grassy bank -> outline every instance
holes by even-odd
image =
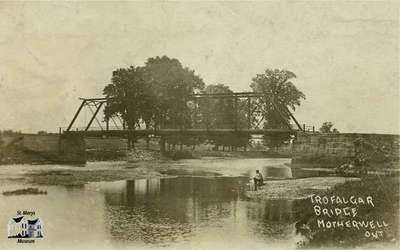
[[[328,191],[316,193],[321,196],[325,196],[329,198],[333,196],[339,197],[343,197],[348,200],[351,196],[358,197],[372,196],[374,206],[365,204],[349,205],[356,208],[357,215],[346,216],[342,214],[330,216],[326,214],[318,216],[314,209],[314,205],[320,205],[321,208],[333,209],[337,208],[342,209],[350,204],[340,204],[334,203],[322,204],[312,203],[311,199],[305,199],[297,203],[296,209],[299,220],[296,224],[296,230],[306,238],[304,247],[310,247],[314,248],[321,247],[351,247],[362,246],[378,242],[385,242],[398,243],[399,235],[399,177],[388,177],[370,176],[355,182],[351,181],[336,185]],[[362,221],[367,222],[376,221],[382,225],[383,221],[389,225],[381,228],[358,228],[353,225],[350,227],[324,227],[318,224],[318,220],[331,221]],[[376,233],[377,237],[373,237],[371,233]]]

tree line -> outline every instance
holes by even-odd
[[[146,59],[144,66],[133,66],[117,69],[112,72],[111,83],[105,86],[103,93],[109,100],[103,114],[106,120],[116,116],[120,117],[124,122],[128,130],[133,132],[139,127],[144,127],[150,129],[173,128],[231,128],[235,126],[239,129],[247,128],[250,123],[255,123],[247,117],[248,107],[244,100],[240,100],[235,104],[233,98],[201,98],[197,102],[192,99],[188,99],[189,95],[198,93],[209,94],[234,93],[228,86],[221,84],[205,84],[202,78],[191,69],[184,66],[176,59],[165,56]],[[289,107],[294,110],[306,96],[291,82],[297,75],[287,70],[268,69],[251,79],[250,87],[252,91],[266,93],[274,97],[276,104]],[[195,145],[206,141],[217,146],[228,146],[233,147],[246,146],[249,140],[248,136],[242,137],[225,136],[187,138],[182,136],[170,136],[165,138],[170,145]],[[262,125],[265,128],[285,128],[290,119],[289,114],[279,114],[271,103],[267,99],[259,98],[251,103],[261,108],[262,114],[265,118]],[[129,138],[129,145],[133,146],[134,138]],[[269,138],[269,146],[277,143]]]

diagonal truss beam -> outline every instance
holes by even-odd
[[[284,105],[284,109],[294,121],[299,129],[299,130],[304,132],[302,127],[301,126],[298,122],[297,120],[287,107],[287,106]]]
[[[285,118],[277,105],[274,100],[274,97],[270,98],[269,98],[266,96],[271,102],[273,104],[274,108],[278,113],[282,119],[285,122],[286,126],[290,129],[288,130],[293,130],[290,124]]]
[[[96,117],[97,114],[104,103],[105,102],[99,102],[101,103],[97,106],[96,110],[92,116],[90,120],[85,129],[85,131],[87,131]]]
[[[82,102],[74,116],[67,129],[67,131],[71,131],[70,130],[79,114],[84,106],[85,106],[86,102],[86,100],[82,100]]]
[[[103,127],[97,117],[95,116],[96,123],[97,123],[101,130],[104,130]],[[92,115],[94,115],[94,112],[90,105],[88,105],[89,110],[91,111]],[[96,103],[93,104],[97,109],[98,107]]]
[[[264,92],[235,92],[231,93],[203,94],[193,94],[188,96],[189,99],[193,99],[196,104],[201,99],[211,99],[215,98],[219,99],[230,98],[234,100],[234,108],[236,115],[233,126],[237,129],[238,123],[238,107],[240,98],[247,98],[247,126],[249,130],[254,125],[253,122],[257,123],[257,127],[265,118],[259,120],[253,121],[257,112],[257,110],[262,111],[263,109],[260,104],[261,103],[251,101],[252,98],[263,98],[272,105],[273,108],[281,118],[290,131],[294,129],[286,119],[288,115],[295,123],[300,131],[303,131],[303,129],[292,113],[290,111],[286,105],[281,105],[275,102],[274,96]],[[89,106],[92,116],[89,122],[86,126],[85,131],[89,129],[95,119],[98,124],[100,123],[97,116],[103,104],[108,102],[114,98],[100,97],[98,98],[80,98],[82,102],[69,125],[66,131],[70,131],[81,111],[85,106]],[[114,118],[118,118],[123,126],[123,122],[118,115],[117,117],[110,117],[111,120],[115,125],[119,129]],[[96,109],[94,112],[91,108],[92,103]],[[100,125],[101,129],[103,130],[102,126]],[[206,127],[208,124],[206,121]]]

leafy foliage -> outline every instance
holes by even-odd
[[[187,105],[187,96],[204,88],[205,85],[202,79],[186,66],[185,69],[177,59],[173,59],[163,56],[163,57],[148,58],[143,69],[146,83],[149,85],[152,90],[152,100],[154,101],[153,112],[152,112],[155,116],[157,124],[160,124],[165,127],[186,127],[190,126],[190,111]]]
[[[292,79],[297,77],[293,72],[287,70],[271,69],[266,69],[264,73],[255,75],[257,76],[252,79],[250,86],[254,92],[262,92],[267,94],[265,98],[258,99],[256,105],[262,106],[262,112],[265,119],[263,127],[266,128],[287,128],[290,120],[290,115],[286,112],[281,112],[276,109],[285,110],[286,107],[290,107],[293,110],[301,104],[301,100],[305,99],[305,95],[296,87],[292,81]],[[278,136],[272,137],[266,137],[265,135],[264,140],[266,145],[271,148],[275,148],[283,143],[283,142],[289,138],[283,138]]]
[[[105,109],[104,113],[106,119],[113,116],[120,116],[127,124],[129,129],[133,130],[141,118],[146,121],[148,117],[144,115],[147,108],[152,105],[150,88],[145,82],[143,76],[143,70],[139,67],[131,66],[125,69],[123,68],[113,71],[112,76],[111,83],[104,88],[103,92],[106,97],[110,99]]]
[[[176,59],[164,56],[148,58],[143,67],[131,66],[127,68],[121,68],[113,71],[111,81],[103,90],[104,95],[110,99],[104,111],[105,119],[117,116],[121,118],[131,131],[145,123],[146,128],[162,129],[169,128],[201,128],[240,129],[247,128],[249,123],[254,122],[249,120],[248,114],[251,104],[262,108],[262,115],[266,117],[263,128],[278,128],[285,127],[290,118],[288,114],[277,112],[276,104],[280,107],[288,106],[293,109],[300,104],[300,100],[305,98],[304,94],[295,87],[291,80],[295,77],[294,73],[284,70],[272,70],[268,69],[262,74],[258,74],[253,80],[251,84],[253,91],[266,93],[266,96],[273,96],[273,98],[261,98],[249,104],[246,100],[236,100],[232,98],[221,98],[215,99],[209,98],[201,99],[198,104],[192,100],[188,100],[188,96],[195,93],[215,94],[220,93],[234,93],[229,87],[222,84],[210,85],[206,87],[202,79],[192,70],[184,66]],[[223,137],[209,137],[207,141],[224,146],[246,146],[249,140],[248,136],[239,137],[235,136],[225,136]],[[205,141],[205,137],[200,138],[187,138],[183,136],[166,137],[168,144],[193,145]],[[276,139],[270,139],[271,145],[277,144]],[[282,143],[281,137],[278,143]]]
[[[334,124],[331,122],[324,122],[320,128],[319,129],[320,132],[323,133],[339,133],[339,131],[335,128],[333,128]]]
[[[174,125],[186,126],[190,124],[190,117],[188,117],[188,109],[186,104],[185,97],[204,87],[204,83],[200,77],[194,74],[194,71],[187,68],[183,68],[181,64],[177,59],[173,59],[163,56],[148,59],[144,67],[138,67],[132,66],[115,70],[112,75],[111,83],[104,88],[103,92],[110,100],[104,112],[106,119],[113,116],[120,116],[127,124],[129,129],[133,129],[138,126],[141,119],[146,125],[146,127],[166,127]]]
[[[203,127],[210,128],[229,129],[233,129],[237,126],[238,129],[246,128],[247,124],[246,111],[238,99],[237,108],[236,112],[234,100],[233,98],[219,98],[215,99],[209,98],[205,99],[201,99],[199,104],[201,116],[201,123]],[[208,141],[216,145],[239,147],[247,145],[249,140],[249,136],[208,136]],[[229,87],[222,84],[217,84],[215,85],[209,85],[201,92],[205,94],[215,94],[234,93]]]
[[[278,113],[272,101],[279,107],[289,107],[293,110],[301,104],[301,99],[305,99],[305,95],[295,86],[291,80],[297,76],[294,73],[286,70],[273,69],[266,69],[263,74],[257,74],[252,80],[250,86],[254,92],[262,92],[267,94],[271,98],[258,99],[263,108],[263,112],[266,119],[264,126],[266,128],[282,128],[286,127],[286,122],[289,122],[290,116],[286,113]]]

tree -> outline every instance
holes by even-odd
[[[203,89],[205,85],[202,79],[192,70],[184,66],[176,59],[164,56],[162,57],[148,58],[143,68],[145,81],[150,87],[152,91],[151,98],[152,104],[147,111],[149,117],[152,117],[154,127],[163,128],[190,128],[192,124],[191,109],[187,99],[188,95],[193,94]],[[166,137],[167,143],[174,145],[178,144],[183,145],[193,145],[195,140],[182,136]]]
[[[285,110],[286,107],[290,107],[294,111],[298,105],[299,107],[302,99],[305,99],[305,95],[296,87],[292,81],[292,79],[297,77],[293,72],[287,70],[271,69],[266,69],[264,73],[255,75],[257,76],[252,79],[250,86],[254,92],[261,92],[266,94],[264,98],[259,98],[255,104],[261,106],[261,111],[265,119],[263,126],[265,128],[287,128],[290,120],[290,115],[286,112],[280,112],[276,109]],[[285,138],[276,137],[272,137],[265,141],[270,148],[274,148],[279,145],[282,144]]]
[[[214,128],[221,128],[219,129],[228,128],[233,128],[234,119],[235,119],[233,99],[231,98],[204,98],[199,100],[199,104],[201,116],[201,120],[203,127]],[[229,89],[229,87],[222,84],[217,84],[213,85],[209,85],[201,92],[204,94],[229,94],[234,92]]]
[[[144,68],[144,75],[146,83],[152,88],[152,100],[154,100],[153,112],[155,116],[155,121],[158,125],[166,127],[186,127],[191,124],[190,113],[187,104],[187,96],[203,89],[205,85],[202,79],[192,70],[184,66],[176,59],[170,58],[166,56],[147,59]]]
[[[301,103],[301,99],[305,99],[305,95],[295,86],[291,80],[297,76],[294,73],[286,70],[270,69],[266,69],[263,74],[257,74],[252,80],[250,86],[254,92],[261,92],[266,94],[266,98],[260,98],[259,101],[263,108],[263,112],[266,119],[265,127],[270,128],[282,128],[286,126],[285,123],[290,121],[290,117],[285,111],[279,114],[272,102],[272,99],[278,107],[282,109],[283,106],[289,107],[294,111]]]
[[[335,128],[333,128],[334,124],[331,122],[324,122],[320,128],[319,129],[320,132],[323,133],[339,133],[339,131]]]
[[[204,88],[204,84],[203,80],[188,68],[184,68],[177,59],[171,59],[164,56],[162,57],[149,58],[146,62],[144,67],[138,67],[132,66],[115,70],[112,75],[111,83],[104,88],[103,93],[109,100],[104,112],[106,120],[114,116],[120,116],[131,132],[143,122],[147,128],[187,127],[191,125],[190,112],[187,103],[186,97]]]
[[[246,111],[242,109],[245,107],[238,99],[238,109],[236,114],[234,98],[227,97],[225,98],[205,98],[200,100],[199,103],[201,118],[201,126],[206,128],[225,129],[233,129],[237,127],[239,129],[245,128],[247,124],[246,120]],[[249,136],[235,136],[229,135],[227,136],[209,136],[208,139],[211,143],[215,144],[217,148],[220,146],[227,146],[234,147],[245,146],[248,144]],[[209,85],[201,92],[204,94],[232,94],[233,92],[229,87],[222,84],[217,84],[213,85]]]
[[[108,119],[114,116],[120,116],[127,125],[129,130],[132,132],[139,123],[140,119],[149,122],[149,117],[146,116],[148,107],[154,105],[151,101],[151,94],[150,87],[144,80],[143,73],[143,69],[139,67],[131,66],[128,68],[121,68],[113,71],[112,76],[111,83],[104,88],[103,93],[109,99],[104,111],[105,119]],[[129,148],[134,139],[129,136],[128,141]]]

